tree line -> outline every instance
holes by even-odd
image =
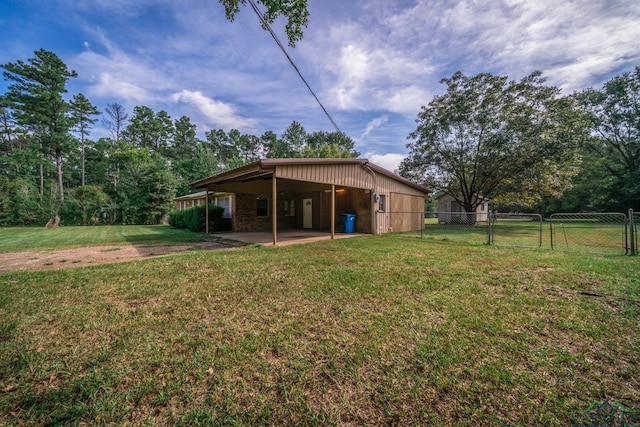
[[[154,111],[146,106],[136,106],[131,113],[116,102],[108,104],[102,113],[83,93],[74,94],[67,102],[67,82],[78,76],[54,53],[40,48],[31,59],[2,65],[4,79],[10,82],[8,91],[0,97],[0,225],[28,225],[43,224],[58,215],[63,224],[156,224],[172,208],[174,196],[192,192],[191,182],[264,157],[358,157],[353,140],[343,133],[321,131],[309,133],[295,120],[279,137],[270,130],[259,136],[244,134],[234,128],[228,132],[220,129],[206,132],[204,140],[197,137],[196,127],[186,115],[173,120],[166,111]],[[111,135],[94,141],[89,137],[97,121],[101,120]]]

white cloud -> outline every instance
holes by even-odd
[[[361,90],[363,84],[366,80],[369,67],[369,54],[354,44],[348,44],[341,49],[341,53],[338,62],[338,79],[337,86],[333,89],[337,94],[338,103],[340,108],[344,109],[357,108],[358,98],[362,95]]]
[[[128,81],[119,76],[114,76],[108,72],[102,72],[88,89],[88,95],[114,99],[124,99],[129,103],[135,105],[147,104],[154,99],[154,95],[144,88]]]
[[[637,41],[640,37],[640,9],[635,1],[614,0],[607,2],[559,2],[555,0],[526,1],[516,0],[489,0],[481,2],[470,0],[418,0],[415,4],[404,9],[381,5],[379,9],[386,11],[386,15],[378,14],[379,28],[363,32],[372,42],[367,44],[391,52],[404,59],[405,64],[430,65],[433,71],[421,75],[405,66],[406,76],[426,92],[438,90],[437,81],[459,69],[468,74],[483,72],[506,75],[515,80],[539,68],[551,79],[550,83],[559,85],[567,91],[584,88],[627,65],[637,63],[640,58]],[[401,111],[397,106],[391,105],[392,111]],[[376,39],[376,33],[385,36]],[[423,81],[426,75],[430,81]]]
[[[85,41],[85,50],[73,59],[72,68],[76,69],[82,78],[88,80],[86,91],[88,95],[116,100],[123,99],[133,105],[148,104],[161,99],[161,92],[171,86],[171,80],[164,76],[160,70],[152,64],[145,62],[142,56],[134,57],[113,46],[109,39],[98,29],[96,33],[106,50],[106,54],[101,54],[89,49],[89,44]]]
[[[356,143],[361,143],[364,139],[367,136],[375,129],[382,125],[388,121],[388,116],[385,115],[377,118],[373,120],[368,123],[366,128],[360,136],[356,139]]]
[[[237,114],[234,108],[230,105],[204,96],[201,92],[197,91],[182,90],[181,92],[175,93],[170,98],[175,102],[182,102],[190,104],[194,106],[207,118],[207,122],[212,125],[212,128],[220,128],[227,131],[233,129],[237,129],[243,132],[250,132],[256,130],[257,124],[255,120],[243,118]]]
[[[386,169],[392,172],[396,172],[398,170],[399,166],[402,161],[407,156],[400,154],[396,153],[378,154],[371,153],[367,153],[364,157],[368,159],[373,163]]]

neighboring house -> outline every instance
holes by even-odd
[[[449,194],[443,194],[437,197],[438,207],[438,223],[486,223],[488,219],[489,200],[482,197],[482,203],[476,207],[475,213],[475,217],[469,213],[465,212],[464,208]]]
[[[210,203],[224,208],[223,218],[227,219],[231,219],[233,214],[234,199],[234,195],[230,193],[201,191],[201,192],[194,193],[178,197],[174,199],[176,210],[181,211],[196,206],[205,205],[207,197]]]
[[[354,232],[377,234],[392,231],[421,230],[424,211],[424,199],[429,190],[372,163],[365,159],[310,159],[290,158],[284,159],[263,159],[218,175],[212,176],[193,183],[194,187],[217,193],[234,193],[234,206],[231,229],[238,232],[248,231],[268,231],[273,233],[275,243],[278,230],[303,229],[331,231],[332,235],[338,227],[341,214],[355,214]]]

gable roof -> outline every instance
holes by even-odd
[[[372,163],[368,159],[350,158],[270,158],[268,159],[262,159],[234,169],[191,183],[195,188],[204,188],[209,184],[223,184],[228,182],[243,181],[272,175],[278,166],[311,166],[326,165],[330,166],[341,165],[358,165],[371,170],[375,173],[378,173],[426,194],[430,191],[423,186],[415,183]]]

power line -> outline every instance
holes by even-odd
[[[342,132],[315,93],[287,52],[286,49],[268,23],[260,12],[254,0],[249,0],[250,5],[259,18],[262,25],[271,35],[274,40],[288,60],[300,78],[304,83],[336,130],[341,133]]]

